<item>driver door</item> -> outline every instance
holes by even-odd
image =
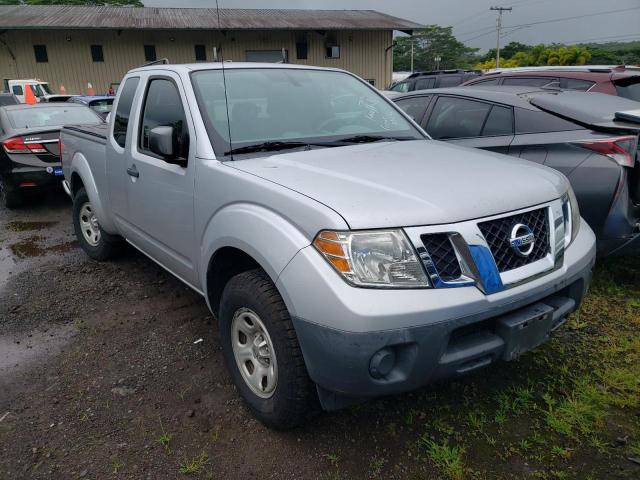
[[[130,162],[126,162],[129,231],[129,241],[194,287],[198,285],[194,225],[194,200],[195,148],[190,148],[193,125],[189,111],[185,108],[187,104],[180,77],[170,72],[165,72],[160,76],[154,75],[148,78],[135,127],[137,134],[131,146]],[[159,126],[171,126],[174,130],[174,142],[178,158],[165,158],[150,151],[149,134],[152,129]]]

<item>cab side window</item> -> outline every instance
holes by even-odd
[[[12,87],[12,91],[14,95],[19,95],[19,96],[23,95],[23,90],[22,86],[18,85],[16,85]]]
[[[173,142],[178,158],[187,159],[189,150],[189,136],[185,113],[177,86],[170,79],[157,78],[150,81],[144,103],[144,107],[140,134],[139,145],[140,150],[149,155],[157,156],[149,151],[149,134],[152,129],[159,126],[173,126]]]
[[[126,81],[119,98],[116,111],[116,115],[114,120],[113,137],[116,142],[120,147],[124,148],[126,143],[127,129],[131,112],[132,104],[139,81],[139,77],[132,77]]]

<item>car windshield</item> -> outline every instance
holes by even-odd
[[[193,72],[192,78],[201,111],[217,155],[222,156],[240,148],[250,152],[252,146],[269,143],[273,149],[290,142],[298,142],[302,145],[346,141],[351,138],[354,143],[392,138],[403,139],[424,139],[423,135],[400,113],[374,90],[349,74],[341,72],[309,69],[257,68],[237,69],[226,69],[224,79],[222,70],[204,70]]]
[[[110,112],[113,104],[113,99],[105,99],[101,100],[95,100],[90,102],[89,106],[95,111],[99,113],[106,113]]]
[[[41,83],[43,84],[39,84],[42,88],[46,94],[51,95],[53,94],[49,86],[49,84],[45,83]]]
[[[7,110],[7,115],[12,126],[17,129],[43,127],[60,127],[64,125],[79,124],[96,124],[101,122],[100,118],[88,108],[52,107],[48,106],[44,107],[27,106],[24,108],[13,110]]]

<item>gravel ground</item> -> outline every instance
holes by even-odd
[[[549,373],[549,362],[541,367],[535,359],[554,357],[555,346],[535,352],[504,368],[498,365],[469,378],[430,387],[411,394],[372,402],[333,414],[323,414],[303,429],[274,433],[255,421],[242,404],[223,365],[217,326],[202,298],[132,248],[120,260],[100,264],[89,260],[74,242],[69,200],[57,192],[13,212],[0,209],[0,479],[206,478],[341,479],[352,478],[589,478],[640,478],[640,468],[619,450],[638,440],[638,406],[610,415],[600,437],[605,443],[619,441],[619,447],[575,446],[575,442],[543,429],[525,411],[509,410],[507,424],[486,421],[483,435],[472,433],[471,415],[493,416],[495,392],[520,392],[522,385],[532,385],[531,408],[543,402],[537,389]],[[576,453],[565,457],[530,456],[525,447],[517,447],[540,431],[548,433],[552,444]],[[434,439],[444,439],[443,449],[435,449]],[[563,337],[551,343],[570,342],[575,339]]]

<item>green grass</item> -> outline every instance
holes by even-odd
[[[457,446],[450,446],[447,442],[439,443],[424,435],[419,439],[419,444],[430,461],[450,480],[464,480],[467,476],[468,470],[465,466],[463,456],[465,449]]]
[[[190,459],[186,459],[180,464],[179,469],[179,473],[186,475],[199,475],[205,471],[205,468],[209,461],[209,457],[205,452],[201,452],[199,455]]]

